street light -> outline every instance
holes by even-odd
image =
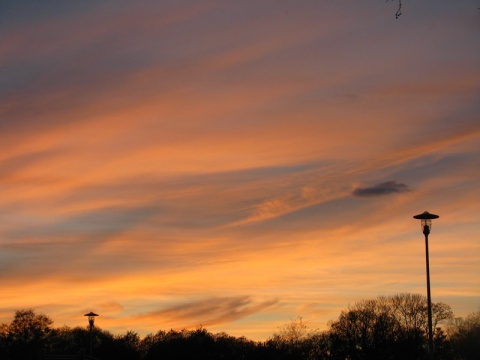
[[[416,220],[417,219],[421,220],[421,225],[422,231],[425,236],[426,263],[427,290],[428,321],[428,335],[429,353],[430,359],[434,359],[433,335],[432,324],[432,307],[431,303],[430,280],[429,261],[428,238],[432,225],[432,219],[436,219],[440,217],[434,214],[430,214],[427,210],[421,214],[413,216]]]
[[[95,319],[96,316],[100,316],[99,315],[92,312],[83,315],[88,317],[89,329],[90,336],[89,341],[89,354],[92,358],[93,349],[92,345],[93,335],[93,331]]]

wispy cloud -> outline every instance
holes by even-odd
[[[115,330],[130,325],[143,334],[160,328],[218,324],[219,331],[262,329],[255,337],[263,340],[278,324],[300,315],[314,315],[314,309],[334,309],[371,293],[412,291],[423,277],[422,249],[417,249],[411,215],[426,209],[442,216],[435,228],[435,264],[447,264],[448,272],[432,269],[444,279],[461,279],[462,294],[478,298],[478,279],[464,275],[477,273],[480,262],[474,235],[478,231],[480,138],[478,90],[478,47],[471,46],[477,34],[469,0],[447,1],[430,9],[412,3],[412,16],[401,17],[404,30],[400,32],[389,7],[350,0],[344,2],[280,1],[206,1],[64,2],[5,2],[0,13],[2,28],[0,83],[0,264],[2,316],[15,306],[42,307],[61,323],[74,326],[86,307],[102,314],[98,324]],[[465,240],[461,247],[449,253],[453,234]],[[330,311],[317,321],[319,327],[338,314]],[[447,284],[436,295],[458,291]],[[426,27],[436,26],[435,37]]]
[[[235,297],[229,297],[209,298],[174,306],[163,310],[155,311],[143,314],[136,317],[137,319],[146,320],[150,322],[167,323],[175,327],[182,323],[181,327],[189,327],[201,325],[206,326],[214,326],[235,321],[265,310],[278,304],[279,300],[275,299],[268,300],[261,302],[255,302],[248,296],[237,296]]]

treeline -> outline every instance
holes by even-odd
[[[215,360],[219,359],[329,360],[362,359],[403,360],[428,359],[427,322],[426,298],[416,294],[400,294],[393,296],[361,301],[341,312],[337,320],[330,322],[327,331],[310,330],[300,317],[277,330],[266,342],[257,342],[241,337],[233,337],[225,333],[213,334],[204,329],[173,331],[159,331],[141,338],[133,330],[119,336],[95,327],[91,335],[87,328],[52,327],[53,321],[47,316],[29,309],[16,311],[12,323],[0,325],[0,360],[30,360],[41,359],[43,354],[71,355],[88,350],[92,339],[94,357],[103,360],[171,360],[194,359]],[[455,318],[449,306],[443,303],[434,303],[432,307],[434,329],[435,355],[436,360],[448,359],[459,360],[480,359],[480,311],[463,319]]]

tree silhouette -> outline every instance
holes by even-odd
[[[455,319],[449,324],[448,333],[451,344],[452,352],[457,355],[459,359],[470,360],[480,359],[480,310],[464,318],[459,318]]]
[[[426,297],[416,294],[399,294],[392,296],[381,296],[375,299],[363,300],[341,312],[337,320],[329,322],[329,329],[325,331],[310,330],[301,317],[281,326],[266,342],[254,342],[243,337],[237,338],[224,333],[213,334],[201,327],[194,330],[181,330],[159,331],[141,339],[135,331],[129,331],[124,334],[116,335],[95,326],[94,333],[94,357],[103,360],[167,360],[172,359],[241,360],[306,360],[383,359],[387,360],[422,359],[428,358]],[[52,328],[52,320],[45,315],[28,310],[17,310],[10,324],[0,324],[0,360],[11,360],[38,359],[42,351],[52,355],[74,355],[89,347],[89,333],[87,328],[75,327]],[[440,302],[432,305],[435,331],[436,360],[467,360],[480,359],[479,341],[480,335],[480,311],[462,319],[455,319],[449,306]],[[440,322],[450,320],[446,333]]]
[[[331,323],[330,334],[334,358],[377,359],[392,359],[397,342],[397,336],[399,329],[399,325],[394,316],[378,302],[374,300],[369,300],[358,303],[348,310],[341,313],[338,320]]]
[[[50,318],[42,314],[35,314],[32,309],[24,309],[16,311],[12,322],[8,325],[2,324],[0,332],[0,338],[5,356],[13,359],[22,360],[37,358],[42,350],[47,346],[49,334],[52,330],[51,326],[53,322]]]
[[[338,358],[351,356],[361,359],[423,359],[426,355],[427,335],[428,331],[427,310],[427,300],[424,296],[416,294],[400,294],[388,297],[382,296],[374,300],[365,300],[357,303],[346,311],[342,311],[338,320],[331,323],[330,333],[333,351]],[[453,314],[449,306],[443,303],[437,303],[432,305],[432,310],[435,327],[441,321],[453,318]],[[439,346],[445,341],[440,330],[438,330],[436,340]]]
[[[267,347],[272,354],[272,357],[280,359],[318,359],[319,352],[318,345],[320,339],[314,336],[320,333],[317,331],[311,331],[304,322],[302,317],[299,317],[280,327],[266,343]]]

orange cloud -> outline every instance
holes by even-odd
[[[187,4],[138,2],[134,7],[126,4],[113,6],[108,2],[83,4],[76,10],[65,2],[63,11],[46,6],[43,12],[20,11],[14,3],[5,6],[4,29],[0,118],[0,271],[2,278],[0,321],[8,318],[17,307],[35,307],[52,316],[57,324],[86,325],[83,314],[92,310],[100,313],[99,326],[118,331],[132,329],[145,334],[167,326],[178,328],[201,325],[263,340],[284,323],[299,316],[320,329],[350,303],[359,299],[403,292],[424,292],[424,239],[412,215],[427,210],[441,214],[432,231],[431,259],[434,300],[451,299],[460,311],[477,310],[479,249],[475,242],[479,230],[478,149],[479,139],[476,64],[475,32],[466,21],[457,26],[465,5],[454,2],[434,38],[424,27],[439,21],[424,15],[409,19],[408,30],[400,32],[372,6],[315,2],[264,4],[208,2]],[[412,191],[358,199],[351,194],[358,188],[371,192],[401,190],[404,183]]]

